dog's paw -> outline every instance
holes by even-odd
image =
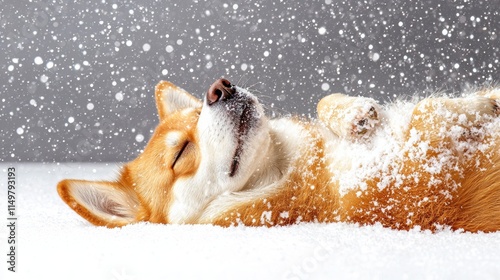
[[[354,139],[359,139],[367,137],[375,130],[379,123],[380,111],[378,104],[374,99],[362,97],[352,97],[341,94],[333,94],[323,98],[318,105],[318,117],[330,130],[341,138]]]
[[[489,89],[478,92],[478,96],[489,99],[486,103],[490,103],[486,106],[488,107],[486,114],[492,114],[496,116],[500,116],[500,88],[495,88],[497,89]]]
[[[351,135],[353,137],[368,136],[374,131],[376,127],[379,122],[379,117],[378,106],[375,104],[369,104],[369,103],[360,106],[357,110],[358,112],[352,124]],[[352,108],[355,109],[357,108]]]
[[[496,90],[489,96],[487,97],[490,98],[492,100],[493,104],[493,112],[496,116],[500,116],[500,90]]]
[[[500,116],[500,98],[498,99],[492,99],[490,98],[492,105],[491,103],[492,107],[492,113],[496,116]]]
[[[469,106],[471,107],[472,111],[477,113],[481,116],[484,116],[495,117],[500,115],[500,99],[495,99],[491,97],[481,96],[480,97],[476,97],[473,101],[471,101]]]

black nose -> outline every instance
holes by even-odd
[[[209,105],[211,105],[219,101],[229,99],[235,92],[234,86],[227,80],[225,79],[219,79],[213,83],[209,89],[206,96],[208,104]]]

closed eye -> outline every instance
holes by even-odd
[[[173,169],[175,165],[182,155],[186,148],[190,142],[189,141],[185,141],[185,142],[182,147],[176,154],[174,158],[174,160],[171,168]]]

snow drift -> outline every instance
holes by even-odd
[[[17,233],[17,273],[7,272],[7,226],[1,226],[3,264],[2,279],[239,279],[423,279],[498,279],[500,275],[500,232],[487,234],[481,233],[475,234],[443,230],[435,234],[425,231],[396,231],[376,226],[360,226],[340,223],[326,224],[302,224],[286,227],[262,228],[236,227],[226,228],[204,225],[162,225],[143,223],[112,229],[91,226],[65,205],[58,196],[55,187],[58,181],[65,178],[114,179],[120,164],[31,164],[1,163],[0,167],[2,171],[0,209],[4,209],[4,224],[6,224],[6,195],[7,167],[16,167],[18,228]]]

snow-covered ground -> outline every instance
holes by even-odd
[[[144,223],[113,229],[92,226],[83,220],[60,200],[56,191],[56,183],[63,178],[114,179],[119,164],[33,164],[1,163],[0,168],[1,199],[0,204],[4,225],[0,227],[1,257],[1,279],[243,279],[500,279],[500,232],[489,234],[474,234],[444,231],[434,234],[416,231],[407,232],[390,230],[377,226],[361,227],[349,224],[302,224],[288,227],[266,228],[222,228],[204,225],[161,225]],[[7,167],[16,167],[17,199],[17,255],[16,274],[7,270],[7,178]]]

